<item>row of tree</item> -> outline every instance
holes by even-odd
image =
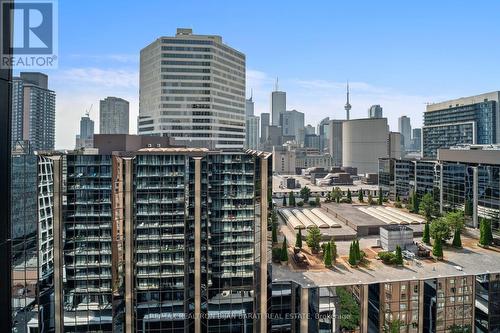
[[[320,197],[318,196],[315,197],[314,201],[310,201],[311,193],[310,189],[306,186],[301,189],[299,193],[300,197],[303,201],[299,202],[296,202],[295,196],[293,191],[290,191],[288,197],[288,201],[287,203],[287,198],[284,194],[283,199],[283,206],[290,206],[294,207],[297,206],[301,206],[305,203],[309,203],[311,205],[320,207],[319,206],[321,205],[320,201]]]

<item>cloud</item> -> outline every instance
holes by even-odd
[[[108,62],[116,62],[124,64],[139,64],[139,54],[105,54],[101,55],[79,54],[72,54],[68,56],[75,60],[82,61],[86,61],[99,63]]]
[[[82,84],[80,85],[89,84],[105,87],[138,88],[139,82],[139,74],[137,70],[117,69],[106,69],[94,68],[74,68],[63,70],[53,76],[54,80],[71,84]]]

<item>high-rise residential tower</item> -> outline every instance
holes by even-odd
[[[138,134],[162,135],[174,137],[177,142],[190,146],[207,147],[212,149],[225,148],[243,148],[245,140],[245,55],[224,43],[222,37],[213,35],[196,35],[189,29],[178,29],[174,37],[160,37],[140,51],[140,90]]]
[[[371,118],[382,118],[383,116],[383,108],[379,105],[372,105],[368,110],[368,117]]]
[[[342,148],[343,150],[342,132],[343,124],[344,120],[330,120],[328,128],[329,134],[328,140],[329,142],[328,146],[330,155],[332,156],[334,166],[342,166]]]
[[[129,102],[121,98],[113,97],[108,97],[100,101],[100,134],[129,134]]]
[[[54,149],[55,141],[55,92],[48,89],[48,75],[36,72],[21,72],[19,77],[15,77],[13,81],[12,98],[12,131],[11,133],[13,145],[18,141],[29,141],[32,150],[50,150]]]
[[[500,91],[477,95],[451,100],[438,103],[428,104],[424,116],[424,125],[422,129],[422,135],[423,157],[430,158],[436,158],[438,148],[448,148],[455,145],[462,144],[489,144],[500,143]]]
[[[80,119],[80,133],[76,137],[76,149],[83,148],[88,148],[93,147],[94,125],[94,121],[90,119],[88,112]]]
[[[398,132],[402,134],[405,149],[410,149],[411,147],[411,136],[412,132],[411,127],[411,121],[409,117],[406,116],[402,116],[398,118]]]

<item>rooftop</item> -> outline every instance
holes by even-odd
[[[320,269],[302,270],[295,269],[291,264],[284,266],[273,264],[272,271],[273,281],[293,281],[305,287],[350,285],[354,283],[367,284],[395,281],[414,280],[420,280],[435,278],[492,273],[500,273],[500,248],[484,249],[476,245],[477,240],[463,236],[462,240],[464,245],[464,249],[456,249],[449,247],[444,247],[444,261],[437,261],[430,259],[421,259],[405,261],[405,265],[401,267],[387,265],[374,258],[380,249],[376,247],[378,236],[371,236],[359,239],[361,249],[366,252],[370,261],[368,265],[354,268],[348,265],[346,257],[351,243],[347,241],[336,241],[339,257],[335,266],[331,269],[324,268]],[[420,241],[420,238],[414,239]]]

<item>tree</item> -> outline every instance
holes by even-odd
[[[299,230],[296,237],[296,242],[295,247],[302,249],[302,236],[301,229],[299,229]]]
[[[319,207],[321,206],[320,197],[318,196],[320,195],[316,196],[315,201],[316,206]]]
[[[401,247],[398,244],[396,247],[396,264],[399,265],[403,265],[403,259]]]
[[[447,213],[445,217],[444,217],[451,230],[453,231],[454,235],[453,240],[452,242],[453,246],[461,248],[462,247],[460,234],[463,229],[465,224],[465,220],[463,212],[459,211],[454,211],[456,212],[451,212]]]
[[[462,248],[461,236],[461,232],[457,229],[458,230],[455,230],[453,239],[452,244],[453,246],[458,248]]]
[[[336,292],[339,298],[340,307],[339,324],[339,328],[341,332],[351,332],[358,329],[360,324],[360,306],[356,299],[352,293],[348,291],[346,287],[337,287]]]
[[[491,228],[491,224],[490,220],[483,218],[482,217],[480,224],[480,237],[479,244],[485,247],[487,247],[492,244],[493,238]]]
[[[378,205],[383,205],[384,198],[383,197],[382,189],[380,188],[379,187],[378,196]]]
[[[359,202],[363,202],[364,200],[364,195],[362,187],[359,191],[358,189],[358,200]]]
[[[371,193],[369,193],[368,196],[368,203],[369,205],[373,205],[374,203],[373,198]]]
[[[426,223],[425,223],[423,235],[422,240],[425,244],[430,245],[430,223],[428,222]]]
[[[332,239],[331,244],[331,253],[332,259],[335,264],[336,260],[336,259],[338,255],[337,251],[337,247],[335,243],[334,239]]]
[[[290,191],[289,194],[289,201],[288,201],[290,206],[294,207],[296,204],[294,195],[293,191]]]
[[[331,248],[331,244],[329,241],[326,245],[324,253],[324,263],[326,267],[331,267],[332,265],[332,257]]]
[[[347,199],[349,203],[352,203],[352,195],[350,189],[348,189],[347,194]]]
[[[287,205],[286,195],[284,195],[283,198],[283,206],[286,207]]]
[[[419,209],[420,201],[418,197],[418,194],[413,191],[412,191],[408,199],[408,207],[409,211],[415,213],[419,213]]]
[[[396,199],[395,204],[394,206],[397,208],[402,208],[401,199],[400,201],[400,196],[398,195],[396,195]]]
[[[428,223],[432,222],[433,216],[435,215],[436,211],[436,204],[433,197],[431,193],[426,193],[422,198],[420,202],[419,209],[420,214],[424,215],[427,222]]]
[[[288,261],[288,254],[287,243],[286,236],[283,241],[281,253],[281,261],[283,262]]]
[[[354,243],[353,241],[350,246],[348,261],[350,265],[355,266],[357,263],[355,252],[355,248]]]
[[[300,191],[300,196],[303,200],[304,202],[308,202],[310,197],[311,192],[309,188],[306,186],[304,186]]]
[[[451,230],[450,226],[443,217],[439,217],[441,218],[436,219],[431,223],[430,228],[430,234],[433,239],[436,240],[438,239],[442,241],[446,241],[450,239],[451,237]]]
[[[439,260],[443,258],[443,254],[442,241],[440,238],[435,238],[432,252],[435,257]]]
[[[278,242],[277,237],[277,226],[274,222],[272,225],[272,243],[276,243]]]
[[[404,322],[398,319],[387,322],[384,326],[383,331],[385,333],[398,333],[400,332],[402,327],[405,326]]]
[[[313,226],[309,230],[308,234],[306,238],[306,242],[308,246],[314,253],[318,253],[320,249],[321,234],[320,230],[317,226]]]

